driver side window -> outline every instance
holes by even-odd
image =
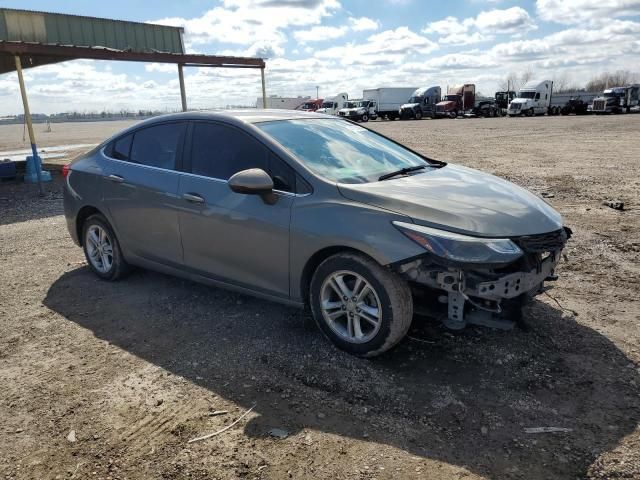
[[[237,128],[217,123],[194,123],[191,153],[191,173],[203,176],[224,180],[228,180],[231,176],[240,171],[253,168],[259,168],[267,172],[272,178],[274,182],[274,189],[287,192],[295,192],[295,174],[292,168],[273,154],[255,138]]]

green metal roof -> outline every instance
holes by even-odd
[[[0,41],[21,42],[34,42],[42,44],[52,44],[91,47],[102,47],[135,52],[185,53],[182,38],[183,28],[176,27],[82,16],[0,8]]]

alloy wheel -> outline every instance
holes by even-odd
[[[378,294],[370,283],[362,276],[354,272],[346,270],[341,270],[329,275],[323,282],[320,292],[320,304],[323,318],[327,325],[342,339],[351,343],[365,343],[374,338],[380,329],[382,318],[382,309]]]
[[[105,273],[109,272],[113,264],[113,244],[108,233],[103,227],[94,224],[87,229],[85,241],[89,260],[94,268],[101,273]]]

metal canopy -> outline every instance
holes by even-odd
[[[235,57],[185,54],[183,40],[183,28],[169,26],[63,14],[0,8],[0,74],[16,70],[14,56],[19,55],[23,58],[22,67],[27,68],[75,59],[113,60],[126,61],[169,63],[181,64],[187,66],[233,68],[265,68],[265,61],[260,58]]]
[[[0,74],[17,71],[34,161],[38,160],[35,136],[33,130],[22,70],[28,68],[76,59],[170,63],[176,64],[178,71],[182,109],[187,110],[183,67],[260,68],[264,108],[266,108],[266,96],[264,70],[266,62],[261,58],[185,54],[182,27],[177,27],[82,16],[23,10],[0,8]],[[39,188],[42,195],[39,164],[37,170]]]
[[[260,58],[255,58],[186,54],[159,52],[143,52],[125,51],[102,47],[84,47],[69,45],[53,45],[0,40],[0,74],[16,70],[14,59],[15,54],[21,56],[23,60],[22,68],[27,68],[76,59],[86,59],[120,61],[148,62],[181,64],[185,66],[204,67],[237,68],[265,68],[265,61]]]

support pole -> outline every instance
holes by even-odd
[[[36,143],[28,101],[23,75],[20,56],[15,55],[15,61],[23,105],[25,118],[29,135],[32,153],[36,170],[39,192],[40,196],[44,195],[41,176],[41,167],[37,153]]]
[[[263,66],[261,69],[262,95],[263,97],[263,108],[266,109],[267,107],[266,89],[265,82],[265,69]]]
[[[184,79],[183,68],[183,64],[178,64],[179,83],[180,87],[181,101],[182,107],[182,111],[185,112],[187,111],[187,106],[185,86]]]

